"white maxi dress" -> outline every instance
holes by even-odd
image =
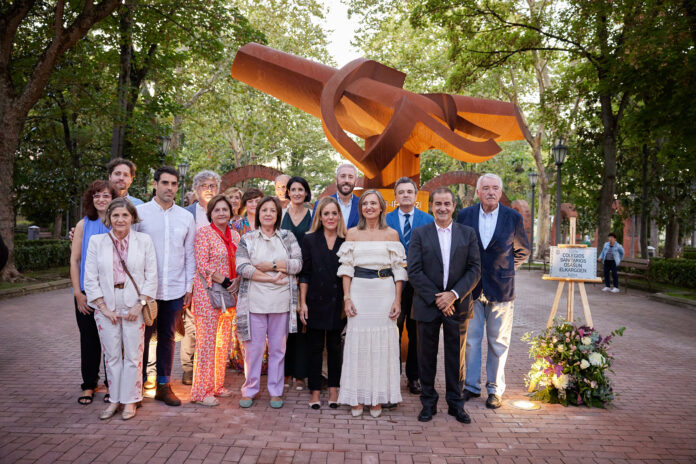
[[[395,321],[389,318],[390,309],[395,297],[395,280],[407,281],[405,253],[402,243],[395,241],[345,241],[338,252],[340,264],[337,275],[354,277],[355,266],[371,269],[391,269],[395,277],[379,279],[352,278],[350,295],[357,312],[356,316],[348,317],[338,402],[352,406],[360,404],[376,406],[385,403],[398,403],[402,401],[400,390],[400,352],[398,328]]]

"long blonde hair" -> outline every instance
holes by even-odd
[[[373,194],[377,196],[381,209],[379,219],[379,229],[384,229],[388,227],[386,221],[386,203],[384,199],[379,191],[375,189],[369,189],[364,191],[359,200],[358,206],[359,220],[357,225],[357,229],[362,230],[366,229],[366,221],[364,216],[362,212],[362,207],[365,199],[368,195]]]
[[[341,213],[340,205],[335,198],[329,196],[322,198],[318,201],[312,224],[309,233],[313,233],[323,230],[323,225],[321,221],[321,216],[324,209],[330,204],[334,204],[336,207],[338,212],[339,220],[337,227],[337,235],[341,238],[345,238],[347,231],[346,225]]]

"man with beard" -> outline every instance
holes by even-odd
[[[136,168],[135,164],[128,160],[121,158],[116,158],[107,163],[108,180],[117,190],[120,196],[129,199],[134,206],[143,204],[143,201],[128,194],[128,190],[134,179]]]
[[[146,233],[151,237],[155,246],[158,270],[158,283],[157,294],[158,314],[155,324],[145,328],[145,345],[149,344],[153,331],[157,329],[157,360],[156,364],[157,376],[157,388],[155,398],[171,406],[178,406],[182,403],[173,392],[170,383],[175,347],[175,337],[176,319],[180,318],[183,307],[190,304],[193,281],[195,270],[194,242],[196,230],[195,221],[190,213],[176,205],[174,201],[178,187],[179,174],[173,167],[164,166],[155,170],[154,183],[155,196],[152,200],[137,207],[141,222],[133,226],[134,230]],[[147,351],[143,357],[143,365],[147,365],[148,356]]]
[[[336,180],[337,192],[331,196],[338,200],[340,208],[345,224],[348,229],[354,227],[358,224],[359,218],[358,206],[359,198],[353,195],[353,191],[355,187],[358,176],[357,168],[351,164],[346,163],[339,166],[336,171]]]
[[[207,209],[209,201],[218,193],[221,180],[220,176],[215,172],[208,170],[203,170],[196,174],[193,179],[193,189],[198,200],[184,209],[193,215],[197,231],[210,224],[207,218]],[[180,350],[180,357],[183,373],[181,382],[185,385],[191,385],[193,377],[193,365],[195,352],[196,332],[193,314],[191,304],[184,307],[184,319],[185,335],[181,341]]]
[[[481,395],[481,363],[483,334],[485,329],[488,342],[486,369],[487,408],[498,409],[502,404],[502,398],[505,388],[505,377],[504,370],[510,344],[513,321],[515,272],[529,256],[530,249],[522,218],[518,212],[499,203],[503,187],[501,178],[495,174],[486,173],[478,179],[476,193],[482,203],[460,210],[457,222],[472,227],[478,236],[478,243],[481,259],[481,281],[474,290],[474,315],[469,324],[469,331],[466,342],[466,374],[464,396],[465,401]]]

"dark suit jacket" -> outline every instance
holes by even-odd
[[[441,314],[435,303],[437,293],[453,290],[460,296],[455,303],[455,311],[451,317],[463,322],[473,315],[473,301],[471,293],[480,279],[480,264],[479,251],[475,232],[469,227],[456,223],[452,223],[452,240],[450,252],[450,263],[447,288],[443,288],[443,262],[435,222],[413,229],[408,258],[408,278],[415,291],[413,302],[412,319],[423,322],[431,322]]]
[[[501,204],[500,203],[496,227],[492,238],[487,248],[484,251],[479,232],[479,223],[480,203],[459,211],[457,222],[473,228],[476,233],[481,259],[481,266],[482,276],[479,284],[474,291],[473,296],[477,300],[482,292],[488,300],[494,302],[505,302],[514,300],[515,296],[514,288],[515,272],[529,256],[530,250],[528,239],[525,231],[522,216],[516,211]]]
[[[408,257],[408,250],[407,245],[404,241],[403,232],[398,211],[398,208],[386,215],[386,221],[388,226],[394,229],[398,232],[400,241],[405,248]],[[413,216],[412,223],[412,235],[415,228],[416,228],[434,221],[434,217],[415,208],[412,212]]]
[[[351,210],[349,218],[343,218],[347,228],[351,228],[357,226],[359,219],[359,215],[358,208],[359,198],[353,194],[352,201]],[[339,204],[342,200],[338,199],[338,194],[334,192],[331,196],[339,201]],[[312,212],[312,217],[313,219],[316,209],[316,202],[314,208]]]

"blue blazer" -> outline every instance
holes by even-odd
[[[481,281],[474,290],[473,295],[477,300],[482,292],[490,302],[505,302],[514,300],[515,296],[514,288],[515,272],[529,256],[530,248],[523,222],[522,216],[513,209],[500,204],[496,226],[493,236],[487,248],[484,251],[479,232],[479,216],[481,207],[479,203],[460,211],[456,222],[472,227],[476,233],[481,259]]]
[[[196,213],[197,209],[196,207],[198,203],[198,201],[195,201],[195,202],[188,206],[184,208],[186,210],[192,214],[194,218],[194,222],[196,219]]]
[[[399,238],[406,251],[408,257],[408,249],[404,240],[403,233],[397,208],[386,215],[386,221],[388,226],[394,229],[398,232]],[[412,230],[412,235],[414,229],[432,222],[434,222],[434,217],[415,208],[413,211]]]
[[[353,194],[352,199],[351,211],[348,219],[343,218],[347,228],[349,229],[358,225],[359,219],[359,215],[358,208],[359,198]],[[330,196],[336,199],[340,204],[341,199],[338,199],[338,193],[330,195]],[[312,220],[314,217],[317,203],[315,203],[312,213]]]

